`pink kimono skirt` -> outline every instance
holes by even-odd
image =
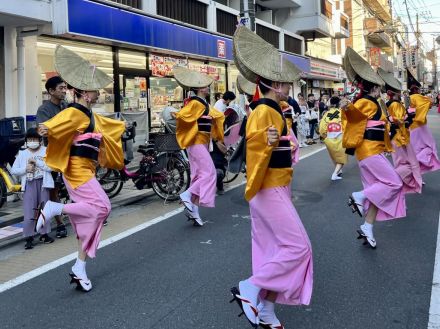
[[[405,193],[421,193],[422,187],[422,178],[419,163],[417,159],[416,155],[411,144],[404,146],[398,147],[393,142],[394,150],[396,151],[391,153],[395,170],[399,175],[403,182],[403,189]]]
[[[366,199],[364,203],[364,210],[366,214],[372,202],[378,209],[376,220],[381,221],[389,220],[406,216],[406,211],[405,194],[403,190],[403,183],[401,178],[391,164],[383,154],[378,154],[359,161],[360,173]]]
[[[433,136],[428,126],[424,124],[423,126],[410,130],[411,145],[412,145],[415,152],[420,165],[421,172],[422,174],[440,169],[440,161],[437,154],[437,150],[435,141]]]
[[[64,206],[64,211],[69,217],[78,239],[82,242],[82,248],[88,257],[94,258],[99,244],[103,224],[109,215],[111,210],[111,204],[108,197],[95,177],[75,189],[73,189],[65,179],[64,181],[70,197],[73,202]]]
[[[215,207],[216,183],[216,170],[208,150],[208,146],[204,144],[197,144],[187,147],[188,156],[190,165],[191,177],[191,182],[188,191],[199,198],[199,205],[203,207]]]
[[[292,203],[290,186],[285,186],[260,190],[250,201],[250,212],[252,220],[252,260],[253,274],[250,279],[252,283],[262,289],[262,299],[268,291],[278,292],[276,302],[281,304],[296,305],[308,305],[311,299],[313,284],[313,272],[312,249],[308,236],[295,208]]]

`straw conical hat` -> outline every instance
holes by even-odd
[[[383,86],[385,83],[364,59],[356,52],[350,47],[347,47],[345,54],[344,61],[344,69],[347,74],[347,77],[353,82],[357,76],[361,79],[372,83],[376,85]]]
[[[415,78],[413,73],[412,73],[410,69],[407,69],[407,88],[409,89],[414,86],[419,87],[421,87],[421,83]]]
[[[213,78],[203,73],[199,72],[183,67],[174,67],[173,72],[176,80],[182,87],[187,88],[203,88],[208,86],[213,83]]]
[[[240,93],[243,93],[249,95],[254,95],[254,94],[256,90],[256,84],[251,82],[247,80],[241,75],[240,74],[237,78],[237,87]]]
[[[235,32],[233,40],[234,44],[233,49],[235,63],[240,72],[245,78],[251,82],[256,82],[258,77],[261,77],[274,82],[292,82],[299,79],[301,71],[291,62],[283,57],[283,55],[277,49],[244,26],[239,26]]]
[[[385,83],[387,88],[390,88],[396,91],[400,91],[402,88],[401,84],[394,76],[394,74],[386,71],[379,67],[377,72],[380,77]]]
[[[64,81],[65,81],[70,85],[77,89],[88,91],[97,90],[107,87],[113,80],[104,72],[91,63],[74,52],[58,44],[55,51],[55,69]]]

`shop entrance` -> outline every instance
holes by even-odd
[[[131,111],[135,112],[142,111],[148,111],[148,98],[147,85],[148,77],[145,71],[140,70],[135,72],[131,70],[127,72],[120,70],[119,78],[120,108],[122,112]]]

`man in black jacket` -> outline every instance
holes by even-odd
[[[54,117],[66,107],[65,100],[67,89],[66,83],[58,76],[55,76],[48,79],[45,85],[46,90],[50,96],[50,100],[44,101],[42,105],[38,108],[36,118],[37,125],[47,121]],[[60,185],[62,180],[58,177],[59,173],[55,172],[51,172],[55,183],[55,188],[50,190],[50,201],[59,202],[58,194]],[[57,238],[63,238],[67,236],[67,230],[62,220],[61,216],[55,216],[57,227],[56,234]],[[47,147],[47,138],[44,138],[44,143]]]

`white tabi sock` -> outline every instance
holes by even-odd
[[[259,316],[259,320],[265,323],[275,326],[280,326],[281,324],[276,315],[274,310],[275,306],[275,304],[274,303],[267,300],[262,300],[258,305]]]
[[[367,236],[373,237],[373,224],[371,224],[365,221],[363,225],[361,225],[361,229],[367,234]]]
[[[365,195],[363,191],[358,191],[360,192],[353,192],[352,195],[356,202],[362,204],[365,200],[366,199]]]
[[[243,309],[248,319],[252,322],[258,324],[258,319],[253,312],[250,307],[251,306],[257,309],[258,298],[261,288],[258,287],[251,283],[249,279],[247,280],[239,282],[239,286],[240,294],[242,297],[250,302],[250,304],[243,302]]]
[[[86,272],[86,261],[83,261],[78,258],[77,258],[76,262],[72,267],[72,272],[79,278],[83,280],[88,280],[88,278]]]

